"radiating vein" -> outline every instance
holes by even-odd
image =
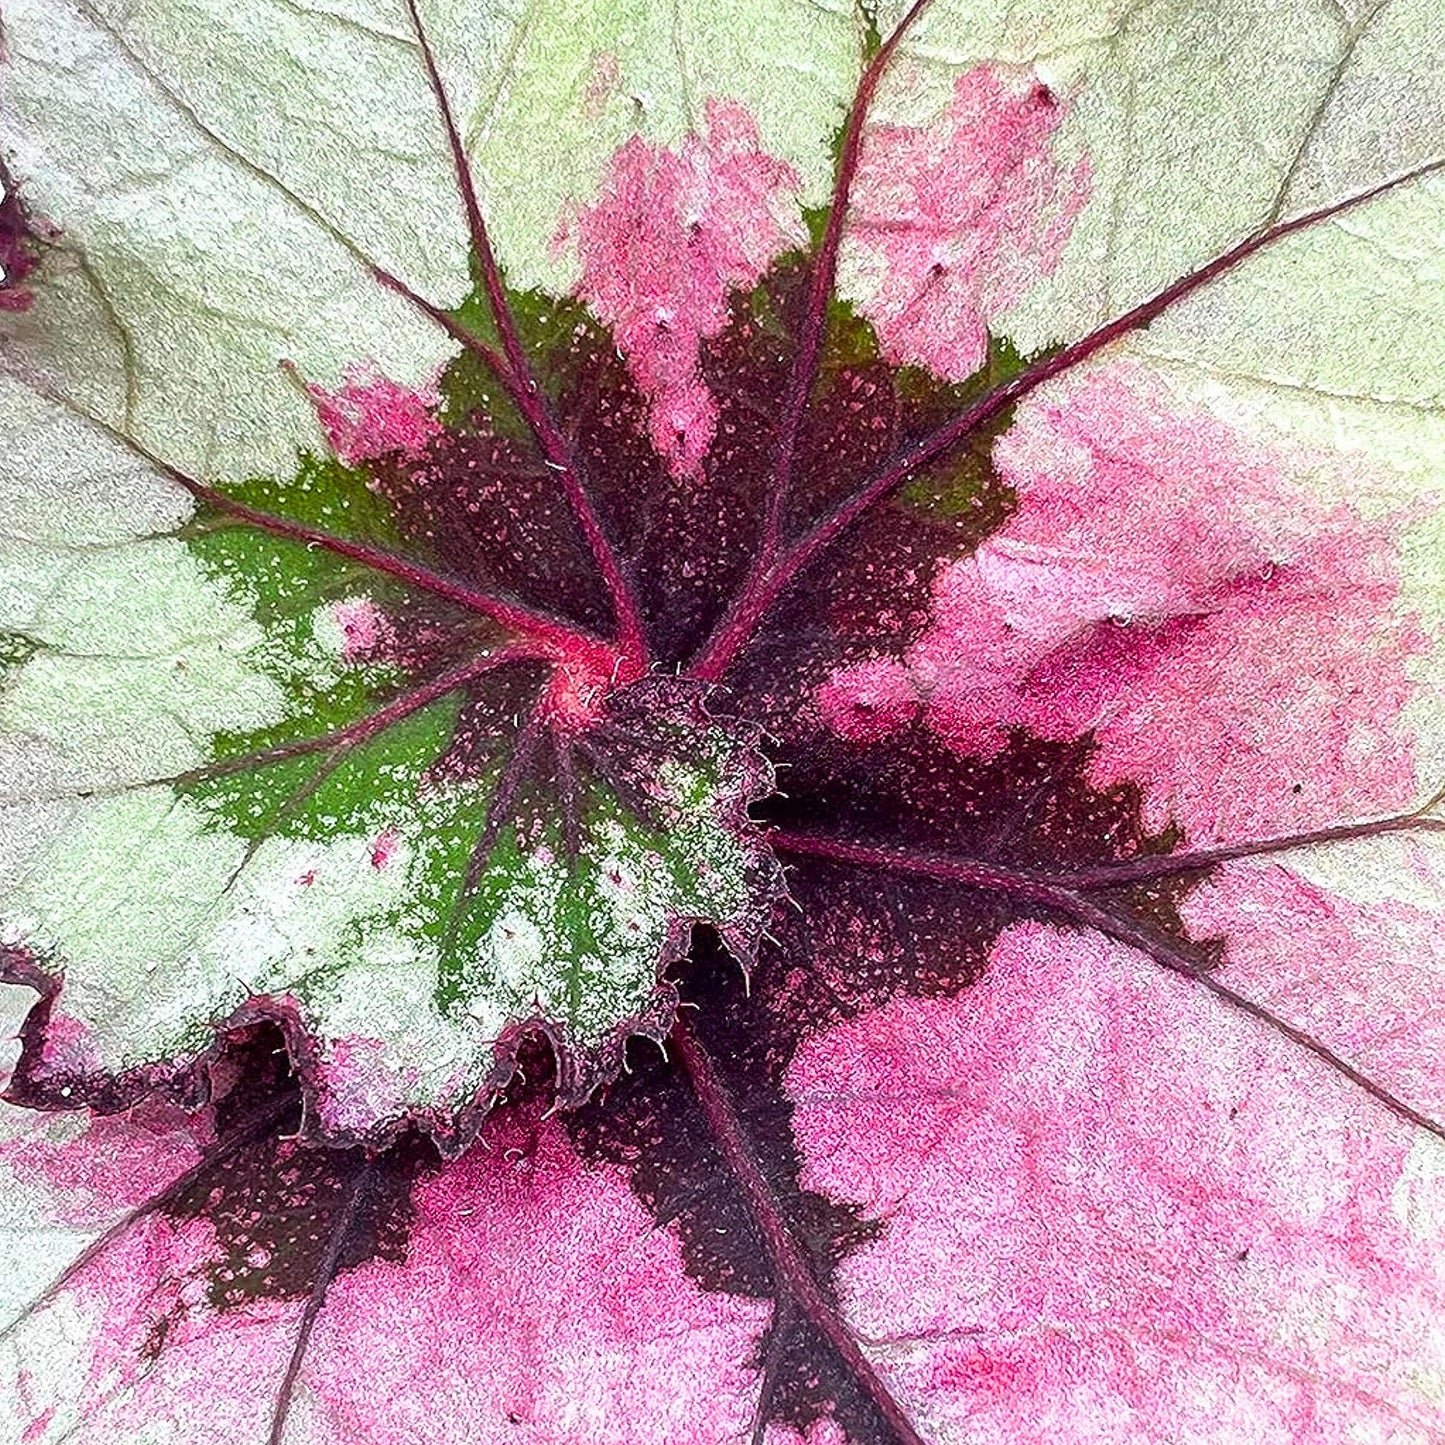
[[[519,790],[531,767],[544,731],[544,701],[547,692],[544,685],[520,730],[487,804],[446,929],[449,940],[460,925],[466,909],[474,897],[485,872],[488,858],[504,825],[510,820]]]
[[[346,1191],[343,1204],[333,1225],[325,1253],[319,1264],[316,1279],[302,1316],[296,1340],[276,1396],[267,1445],[281,1445],[297,1380],[311,1336],[329,1290],[339,1270],[341,1256],[355,1229],[358,1215],[373,1182],[376,1166],[374,1161],[368,1160],[356,1173]]]
[[[1229,986],[1163,935],[1109,906],[1045,877],[943,855],[851,842],[770,828],[768,838],[779,850],[864,868],[897,871],[1011,896],[1064,916],[1144,955],[1156,964],[1191,981],[1240,1012],[1250,1016],[1303,1049],[1404,1120],[1445,1141],[1445,1125],[1418,1110],[1339,1055],[1325,1043]]]
[[[34,1299],[0,1331],[0,1340],[6,1339],[28,1317],[49,1303],[82,1271],[113,1243],[141,1220],[165,1208],[181,1198],[197,1183],[277,1125],[286,1113],[297,1106],[299,1095],[288,1094],[271,1101],[203,1153],[200,1159],[159,1192],[127,1212],[93,1241]]]
[[[1445,170],[1445,156],[1431,160],[1330,205],[1260,230],[1199,268],[1178,278],[1153,296],[1062,349],[1035,362],[991,390],[879,469],[832,512],[781,553],[773,567],[739,592],[715,630],[687,669],[689,675],[716,682],[727,673],[767,612],[807,567],[855,524],[898,491],[915,473],[951,452],[960,443],[1045,382],[1069,372],[1120,338],[1149,325],[1175,304],[1259,252],[1299,232],[1341,216],[1400,187]]]
[[[904,35],[928,7],[930,0],[916,0],[867,66],[857,88],[844,135],[825,230],[811,267],[807,305],[802,330],[782,407],[763,529],[749,581],[766,572],[775,560],[786,503],[790,493],[799,434],[818,375],[830,301],[835,287],[838,258],[853,184],[859,164],[868,114],[878,85]]]
[[[1050,875],[1049,880],[1065,888],[1091,890],[1117,887],[1209,868],[1229,861],[1271,855],[1326,844],[1384,836],[1399,833],[1445,833],[1445,819],[1424,816],[1424,809],[1404,814],[1233,844],[1146,856]],[[1439,800],[1437,795],[1425,808],[1435,806]]]
[[[1311,145],[1329,111],[1332,102],[1348,70],[1360,40],[1385,8],[1390,4],[1390,0],[1376,0],[1369,10],[1353,25],[1342,11],[1341,18],[1346,27],[1346,41],[1306,125],[1278,187],[1263,224],[1272,226],[1279,218]]]
[[[775,1287],[825,1338],[900,1445],[926,1445],[862,1351],[851,1330],[824,1293],[791,1230],[768,1183],[730,1095],[682,1011],[667,1041],[683,1065],[714,1141],[743,1192],[750,1213],[762,1237],[775,1277]]]
[[[446,136],[472,242],[494,324],[501,340],[505,364],[496,373],[559,480],[610,596],[616,616],[621,649],[640,669],[646,666],[647,651],[641,613],[631,585],[584,484],[572,446],[561,431],[528,360],[507,295],[478,196],[468,156],[415,0],[405,0],[426,70],[428,81]]]
[[[538,660],[546,656],[523,646],[501,647],[449,670],[429,681],[398,694],[369,715],[332,731],[218,759],[181,772],[110,785],[77,788],[70,792],[35,795],[6,794],[0,802],[50,801],[60,797],[85,798],[135,792],[160,786],[185,787],[320,753],[344,755],[394,725],[492,671],[515,662]]]
[[[4,372],[23,385],[101,431],[197,500],[244,524],[283,539],[310,546],[351,560],[372,572],[392,577],[416,590],[431,593],[462,608],[487,617],[516,634],[554,652],[592,658],[599,665],[610,659],[610,649],[602,639],[567,621],[498,593],[485,592],[436,572],[412,560],[368,544],[355,542],[242,502],[219,489],[194,478],[106,420],[82,408],[69,399],[46,390],[32,378],[3,367]]]

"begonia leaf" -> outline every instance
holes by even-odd
[[[1441,1062],[1445,599],[1445,34],[1429,0],[661,5],[650,0],[0,0],[0,977],[17,1041],[0,1120],[0,1438],[32,1445],[440,1445],[528,1440],[543,1445],[982,1445],[986,1442],[1431,1442],[1445,1435],[1445,1068]]]

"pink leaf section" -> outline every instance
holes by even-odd
[[[557,1121],[535,1123],[510,1114],[471,1152],[418,1190],[406,1263],[364,1265],[336,1281],[316,1332],[302,1379],[318,1403],[304,1444],[433,1445],[441,1419],[448,1438],[484,1445],[525,1439],[538,1445],[716,1445],[747,1438],[757,1383],[746,1364],[769,1313],[766,1303],[699,1291],[684,1275],[675,1237],[655,1227],[616,1172],[584,1168]]]
[[[705,132],[688,136],[677,150],[659,147],[634,136],[617,152],[605,173],[599,200],[584,210],[575,226],[583,271],[578,292],[611,330],[650,406],[650,431],[654,446],[678,478],[698,477],[716,426],[718,409],[699,371],[699,345],[725,326],[729,292],[754,285],[778,254],[807,240],[798,202],[801,181],[792,169],[763,151],[754,119],[737,103],[713,98],[707,102]]]
[[[1387,897],[1365,905],[1339,896],[1278,864],[1231,863],[1191,892],[1180,913],[1193,937],[1225,940],[1220,978],[1319,1039],[1421,1112],[1439,1118],[1445,1111],[1445,1016],[1440,1007],[1440,982],[1445,973],[1445,856],[1418,839],[1398,838],[1378,848],[1374,871],[1385,870],[1395,886],[1410,885],[1408,897]],[[1356,876],[1369,876],[1370,865],[1357,857]]]
[[[417,461],[442,429],[432,414],[440,399],[433,389],[412,390],[363,366],[350,366],[345,369],[343,384],[333,391],[311,383],[305,385],[327,440],[339,460],[352,467],[390,455]]]
[[[113,1445],[124,1440],[183,1439],[190,1445],[229,1445],[238,1439],[265,1439],[269,1395],[284,1368],[299,1305],[258,1304],[220,1316],[208,1301],[208,1270],[217,1255],[215,1231],[204,1220],[175,1225],[156,1213],[134,1220],[62,1287],[40,1296],[84,1246],[169,1185],[197,1160],[209,1134],[209,1115],[187,1116],[156,1099],[120,1116],[52,1115],[4,1107],[0,1118],[6,1137],[0,1151],[0,1232],[23,1231],[25,1278],[21,1291],[2,1290],[8,1302],[34,1305],[0,1333],[0,1433],[29,1445]],[[45,1271],[34,1271],[36,1245],[49,1243]]]
[[[66,1013],[57,1002],[51,1004],[46,1016],[38,1063],[41,1071],[52,1076],[60,1076],[68,1073],[77,1076],[103,1070],[104,1064],[96,1048],[90,1026]]]
[[[815,700],[825,722],[833,731],[853,742],[868,743],[880,741],[909,724],[919,712],[921,705],[920,687],[909,668],[896,661],[880,658],[859,664],[837,674],[817,690]]]
[[[958,76],[948,109],[928,126],[880,125],[868,131],[853,188],[847,235],[872,289],[861,309],[875,327],[889,360],[922,365],[949,380],[963,380],[986,358],[989,324],[1017,304],[1035,282],[1055,270],[1076,218],[1090,196],[1090,167],[1086,157],[1067,170],[1055,157],[1051,145],[1067,107],[1034,77],[984,65]]]
[[[103,1227],[113,1222],[118,1213],[146,1202],[199,1159],[210,1132],[208,1115],[189,1115],[156,1097],[121,1115],[45,1115],[5,1109],[5,1119],[17,1132],[0,1142],[0,1164],[7,1165],[16,1187],[32,1193],[52,1222],[79,1230]]]
[[[908,717],[907,692],[926,702],[927,723],[959,753],[992,757],[1015,726],[1058,741],[1093,732],[1099,745],[1090,767],[1097,786],[1144,781],[1146,821],[1155,829],[1174,817],[1196,842],[1229,840],[1367,815],[1407,803],[1415,784],[1412,749],[1398,718],[1413,693],[1407,670],[1427,639],[1400,607],[1393,526],[1364,521],[1347,506],[1327,504],[1293,479],[1307,458],[1281,459],[1204,414],[1185,414],[1126,367],[1112,367],[1048,400],[1029,404],[995,448],[995,465],[1019,496],[1015,515],[970,557],[943,567],[935,580],[932,624],[897,667],[876,659],[836,672],[816,698],[824,720],[845,737],[873,735]]]
[[[1402,1179],[1415,1141],[1408,1127],[1285,1041],[1111,941],[1026,922],[1000,937],[986,978],[958,1000],[901,1000],[806,1043],[788,1075],[808,1186],[857,1202],[888,1223],[882,1238],[841,1266],[843,1308],[925,1439],[948,1445],[1041,1441],[1242,1442],[1436,1441],[1445,1430],[1441,1312],[1445,1307],[1445,1195],[1440,1175],[1414,1170],[1416,1198],[1405,1208]]]
[[[214,1231],[203,1220],[176,1227],[158,1215],[144,1219],[112,1244],[38,1313],[28,1318],[0,1352],[0,1393],[14,1402],[26,1445],[99,1445],[167,1439],[194,1445],[225,1445],[266,1438],[273,1392],[282,1376],[299,1320],[300,1303],[265,1301],[220,1314],[208,1303],[206,1267],[215,1249]]]

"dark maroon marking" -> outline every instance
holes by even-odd
[[[938,459],[971,433],[1049,379],[1069,371],[1117,339],[1154,321],[1170,306],[1268,246],[1303,229],[1345,213],[1404,184],[1445,169],[1444,159],[1429,162],[1344,200],[1260,231],[1090,334],[1034,364],[996,388],[882,470],[840,507],[791,545],[766,572],[741,592],[722,622],[689,668],[689,674],[713,681],[726,675],[767,611],[808,565],[861,517],[892,494],[921,468]]]
[[[784,511],[792,484],[792,469],[797,450],[799,434],[819,370],[830,300],[833,295],[838,257],[852,184],[858,167],[866,121],[878,83],[905,34],[931,1],[916,0],[864,70],[854,97],[839,158],[824,233],[812,265],[806,312],[782,409],[763,530],[746,586],[750,588],[771,568],[780,540]]]
[[[312,1294],[320,1264],[327,1260],[337,1221],[359,1172],[371,1171],[364,1209],[351,1220],[334,1268],[346,1271],[373,1259],[403,1260],[411,1218],[410,1193],[419,1176],[437,1166],[437,1150],[414,1134],[406,1134],[382,1154],[311,1142],[297,1136],[299,1117],[283,1115],[280,1125],[230,1156],[201,1179],[167,1198],[163,1213],[177,1221],[204,1218],[215,1232],[215,1249],[205,1266],[208,1303],[219,1312],[243,1309],[257,1299],[295,1300]],[[256,1030],[255,1051],[269,1046],[274,1058],[250,1062],[230,1097],[237,1104],[274,1086],[266,1076],[272,1064],[281,1072],[281,1085],[294,1100],[297,1082],[276,1029]]]
[[[614,534],[626,536],[655,658],[668,668],[686,662],[714,628],[743,582],[763,524],[777,429],[777,395],[786,387],[807,296],[806,274],[796,257],[787,257],[750,292],[733,295],[727,326],[701,347],[700,368],[720,414],[702,478],[683,485],[661,468],[647,440],[647,409],[611,345],[593,322],[580,321],[565,354],[566,383],[558,405],[576,432]],[[801,626],[823,639],[839,630],[871,630],[881,641],[880,618],[905,606],[926,620],[931,569],[943,557],[963,555],[1006,518],[1011,494],[993,475],[985,441],[977,456],[973,445],[920,479],[906,501],[879,509],[855,535],[856,545],[839,551],[827,589],[774,610],[769,626],[796,639]],[[866,349],[870,335],[861,323],[845,322],[826,336],[823,367],[798,439],[784,524],[792,531],[812,525],[898,452],[951,416],[970,391],[890,368]],[[517,559],[489,559],[489,575],[526,598],[577,594],[564,541],[525,549]],[[489,465],[481,444],[455,441],[436,453],[437,477],[482,476]],[[541,535],[538,521],[513,519],[484,500],[481,514],[455,517],[460,528],[505,525],[517,538]],[[934,508],[929,498],[955,491],[966,475],[977,493],[966,506]],[[599,616],[587,590],[588,612],[567,609],[595,627]]]
[[[581,478],[572,447],[560,430],[533,373],[521,341],[478,199],[467,156],[415,0],[406,0],[408,12],[416,35],[437,109],[445,130],[477,260],[508,366],[499,376],[563,487],[614,605],[619,633],[618,643],[633,677],[647,670],[648,654],[644,627],[635,596]]]
[[[473,585],[514,598],[537,610],[554,611],[601,638],[612,629],[612,608],[563,494],[524,438],[511,434],[481,406],[468,410],[460,426],[445,428],[416,460],[377,466],[371,485],[395,508],[395,523],[407,549],[432,558],[447,574],[467,578]]]
[[[32,293],[24,284],[40,263],[41,252],[40,239],[13,175],[0,158],[0,310],[25,311],[32,302]]]
[[[1001,755],[987,762],[959,757],[940,745],[925,728],[917,727],[880,745],[842,747],[795,732],[787,741],[800,763],[783,774],[786,792],[754,809],[764,824],[807,837],[876,847],[879,839],[895,850],[971,860],[990,881],[1049,882],[1052,873],[1161,850],[1178,839],[1171,830],[1152,835],[1141,826],[1139,790],[1125,786],[1100,790],[1089,782],[1090,748],[1015,736]],[[897,993],[931,996],[956,993],[982,975],[998,933],[1017,919],[1054,916],[1031,888],[991,890],[903,871],[874,875],[842,859],[796,853],[789,861],[789,885],[802,914],[785,913],[775,925],[783,948],[828,990],[795,1007],[808,1017],[851,1018],[866,998],[872,1007]],[[1193,879],[1188,876],[1131,886],[1118,899],[1131,919],[1166,935],[1202,969],[1211,966],[1217,950],[1187,941],[1177,905]]]
[[[343,1252],[357,1226],[359,1213],[373,1184],[374,1165],[369,1161],[360,1167],[345,1187],[342,1204],[331,1227],[325,1252],[317,1268],[314,1283],[302,1316],[296,1340],[275,1398],[267,1445],[281,1445],[292,1401],[295,1386],[315,1324],[323,1307],[326,1295],[341,1266]]]
[[[860,1385],[900,1445],[925,1445],[913,1426],[863,1354],[855,1338],[820,1287],[763,1172],[740,1118],[708,1055],[696,1039],[685,1012],[681,1010],[668,1042],[683,1064],[713,1138],[747,1198],[749,1209],[762,1235],[776,1277],[790,1300],[828,1343]]]
[[[682,663],[706,638],[742,581],[762,523],[776,426],[774,398],[787,381],[807,277],[791,257],[750,293],[733,297],[729,325],[703,347],[702,371],[720,406],[717,434],[701,479],[683,485],[662,466],[648,439],[648,407],[606,332],[573,301],[535,307],[528,321],[537,364],[560,421],[583,460],[600,513],[636,579],[652,654],[663,667]],[[414,464],[386,463],[374,468],[373,487],[393,504],[407,551],[431,558],[442,571],[540,610],[555,610],[600,637],[612,627],[611,604],[565,499],[525,441],[488,411],[488,380],[464,355],[442,386],[458,422],[444,430]],[[858,340],[829,335],[820,382],[798,441],[788,525],[809,526],[888,459],[954,413],[962,390],[910,373],[904,381],[875,357],[853,360]],[[880,591],[913,596],[925,608],[928,563],[945,554],[961,555],[1004,518],[1005,491],[970,450],[968,462],[981,493],[971,508],[941,516],[913,503],[879,510],[849,552],[846,579],[834,578],[835,603],[865,625]],[[956,482],[953,463],[939,469],[940,490]]]

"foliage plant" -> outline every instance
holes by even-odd
[[[0,108],[0,972],[19,1033],[0,1140],[2,1438],[31,1445],[563,1445],[981,1445],[985,1442],[1430,1442],[1445,1438],[1445,1080],[1441,1057],[1445,367],[1445,45],[1435,0],[919,0],[910,7],[788,0],[4,0]]]

